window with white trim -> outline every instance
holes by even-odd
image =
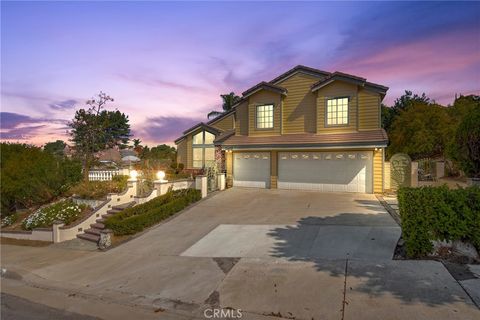
[[[326,123],[328,125],[333,125],[331,126],[340,125],[348,125],[348,104],[349,100],[348,96],[343,98],[336,98],[327,100]]]
[[[256,128],[261,129],[269,129],[273,128],[273,104],[268,104],[270,105],[265,105],[257,106],[256,109]]]
[[[212,165],[215,161],[215,151],[213,142],[216,136],[206,131],[201,131],[193,136],[192,140],[193,156],[193,168],[201,168]]]

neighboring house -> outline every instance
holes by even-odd
[[[338,72],[331,73],[303,66],[297,66],[269,82],[261,82],[244,92],[241,100],[228,112],[206,123],[201,123],[187,130],[175,141],[178,149],[177,161],[184,164],[187,169],[197,169],[213,164],[217,156],[217,162],[226,168],[227,178],[233,186],[370,193],[383,191],[383,175],[384,150],[388,141],[386,133],[381,127],[381,102],[386,95],[387,87],[369,82],[363,78]]]
[[[96,154],[97,158],[100,162],[107,163],[112,162],[117,164],[121,163],[122,156],[119,149],[117,148],[110,148],[101,151]]]

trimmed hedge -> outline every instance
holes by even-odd
[[[125,235],[134,234],[143,230],[165,219],[182,210],[189,205],[201,199],[201,193],[199,190],[191,189],[170,191],[166,194],[153,199],[145,203],[124,210],[120,213],[108,218],[105,223],[106,227],[112,230],[115,235]]]
[[[445,186],[440,187],[401,188],[398,193],[398,197],[402,228],[408,257],[422,256],[432,252],[433,248],[432,241],[437,240],[446,241],[463,240],[471,242],[476,248],[480,250],[480,187],[461,188],[452,190]]]

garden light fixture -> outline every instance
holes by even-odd
[[[164,180],[165,176],[166,175],[164,171],[158,171],[156,175],[158,180],[160,180],[162,182],[166,182],[166,180]]]
[[[135,170],[131,170],[130,173],[130,177],[132,180],[136,180],[138,175],[138,172]]]

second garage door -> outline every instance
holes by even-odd
[[[233,158],[233,177],[234,175],[233,184],[234,186],[243,187],[270,188],[270,152],[241,152],[239,153],[234,153]]]
[[[371,151],[354,151],[350,152],[280,152],[278,162],[278,189],[297,189],[327,191],[342,192],[349,192],[372,193],[372,169],[372,157],[373,155]]]

